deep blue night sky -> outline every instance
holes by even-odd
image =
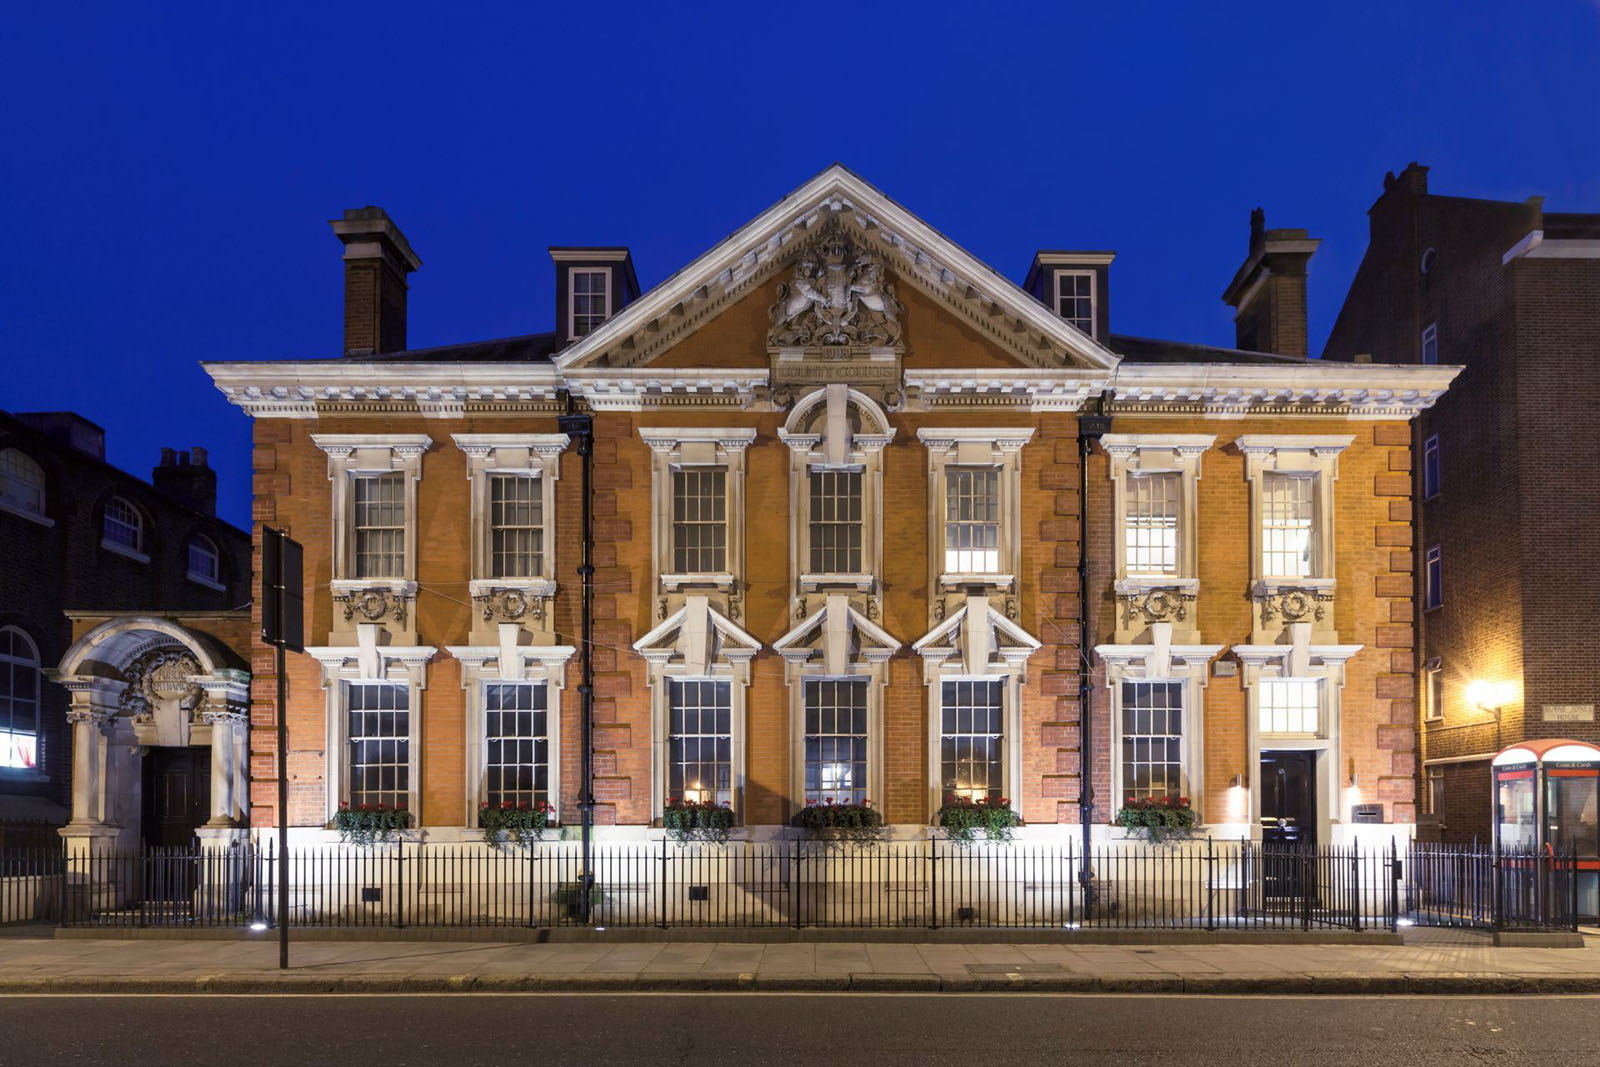
[[[1319,349],[1366,243],[1366,214],[1386,171],[1420,159],[1437,193],[1515,199],[1542,193],[1550,210],[1600,210],[1600,3],[1556,0],[1524,3],[1164,5],[1042,4],[1027,12],[996,5],[522,5],[439,17],[421,5],[165,5],[31,4],[9,8],[0,44],[0,361],[0,408],[77,410],[106,427],[111,460],[146,476],[162,445],[212,447],[228,519],[248,520],[248,420],[215,392],[198,360],[337,356],[342,325],[340,247],[325,223],[346,207],[376,202],[397,218],[425,265],[412,279],[410,342],[421,346],[547,330],[554,314],[549,244],[629,244],[646,289],[837,158],[1017,281],[1037,247],[1114,248],[1112,323],[1115,331],[1228,345],[1233,327],[1219,295],[1246,252],[1249,209],[1264,205],[1269,226],[1303,226],[1325,240],[1311,267],[1312,350]]]

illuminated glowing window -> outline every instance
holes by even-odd
[[[861,803],[865,801],[868,751],[868,679],[814,680],[805,682],[805,802],[810,803]]]
[[[1263,510],[1261,536],[1264,574],[1271,577],[1311,577],[1314,573],[1314,509],[1315,475],[1268,472],[1263,476],[1262,494]]]
[[[40,713],[40,661],[38,651],[29,637],[16,627],[0,628],[0,768],[29,770],[37,766]]]
[[[732,805],[732,696],[730,682],[708,680],[669,680],[668,794],[687,802]]]
[[[953,574],[989,574],[1000,570],[1000,534],[999,469],[990,467],[948,467],[946,474],[945,570]]]
[[[1259,705],[1259,728],[1262,735],[1321,736],[1320,682],[1315,679],[1267,679],[1260,682]]]
[[[1178,570],[1178,536],[1181,500],[1181,475],[1176,472],[1145,473],[1130,472],[1128,476],[1127,509],[1124,530],[1128,574],[1176,574]]]
[[[945,680],[941,685],[941,725],[940,748],[941,789],[944,796],[975,800],[982,798],[997,800],[1003,795],[1004,680]]]

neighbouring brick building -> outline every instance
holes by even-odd
[[[1414,484],[1419,568],[1414,595],[1418,613],[1420,780],[1425,807],[1424,830],[1455,842],[1488,841],[1491,818],[1489,757],[1514,741],[1554,737],[1600,741],[1595,715],[1600,655],[1575,639],[1577,623],[1600,599],[1600,539],[1590,527],[1600,507],[1600,493],[1583,476],[1600,451],[1600,417],[1593,401],[1600,384],[1600,216],[1549,212],[1539,196],[1513,203],[1434,194],[1428,191],[1428,168],[1413,164],[1384,181],[1384,191],[1370,209],[1370,243],[1324,351],[1324,359],[1417,365],[1460,364],[1464,369],[1446,397],[1414,423]]]
[[[157,615],[173,628],[188,626],[202,632],[239,627],[248,618],[250,547],[248,534],[215,515],[216,478],[203,449],[164,451],[148,482],[115,467],[104,460],[104,430],[81,416],[70,412],[0,413],[0,836],[9,823],[15,840],[22,824],[58,826],[68,821],[74,746],[69,730],[70,691],[48,676],[96,621]],[[142,766],[136,754],[121,783],[129,809],[114,816],[133,837],[139,836],[142,786],[159,755]]]
[[[343,357],[206,366],[224,394],[254,418],[254,520],[282,528],[306,547],[305,654],[289,661],[290,821],[313,840],[342,802],[406,804],[433,840],[470,840],[481,803],[549,799],[568,823],[577,817],[583,703],[579,693],[584,465],[560,417],[592,414],[593,713],[596,819],[611,838],[649,834],[670,797],[729,803],[753,836],[775,833],[807,801],[873,799],[901,835],[921,833],[948,795],[1010,799],[1037,837],[1076,829],[1087,774],[1101,835],[1123,795],[1190,795],[1216,833],[1249,834],[1265,815],[1298,817],[1308,838],[1348,841],[1355,807],[1407,835],[1413,822],[1411,418],[1443,393],[1455,369],[1307,361],[1303,274],[1315,240],[1254,224],[1249,257],[1227,292],[1243,341],[1277,353],[1148,340],[1110,330],[1111,252],[1042,251],[1019,288],[846,169],[832,167],[642,295],[625,248],[556,247],[556,328],[524,337],[404,351],[405,277],[421,263],[391,219],[370,207],[335,220],[348,274]],[[272,654],[255,647],[249,752],[254,826],[276,820]],[[1087,733],[1081,711],[1083,652],[1093,664]],[[1087,502],[1087,589],[1078,577]]]

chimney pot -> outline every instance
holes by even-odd
[[[1280,228],[1266,229],[1263,209],[1258,207],[1250,213],[1250,252],[1223,294],[1223,301],[1235,309],[1236,348],[1302,357],[1309,355],[1306,300],[1306,265],[1320,243],[1303,229]]]
[[[161,449],[161,456],[160,465],[163,467],[170,467],[174,465],[176,461],[174,449],[165,447]]]
[[[215,515],[216,493],[216,473],[206,465],[204,449],[196,448],[192,451],[161,448],[161,463],[153,470],[151,481],[157,490],[192,509],[211,515]]]

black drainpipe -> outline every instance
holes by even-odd
[[[578,802],[581,823],[582,867],[574,905],[580,922],[589,922],[594,880],[592,859],[593,817],[593,675],[592,652],[593,601],[592,528],[592,415],[578,412],[570,392],[567,397],[567,413],[559,418],[560,430],[570,437],[581,460],[581,516],[582,563],[577,570],[582,582],[580,653],[582,680],[578,689],[581,700],[581,778]]]
[[[1094,803],[1092,750],[1093,648],[1092,608],[1089,575],[1088,465],[1094,445],[1110,428],[1111,418],[1105,414],[1103,397],[1096,397],[1093,413],[1080,413],[1078,420],[1078,435],[1080,466],[1080,547],[1078,569],[1080,608],[1079,660],[1080,696],[1079,718],[1080,784],[1079,798],[1082,842],[1082,860],[1079,877],[1086,893],[1090,890],[1093,877],[1091,854]]]

